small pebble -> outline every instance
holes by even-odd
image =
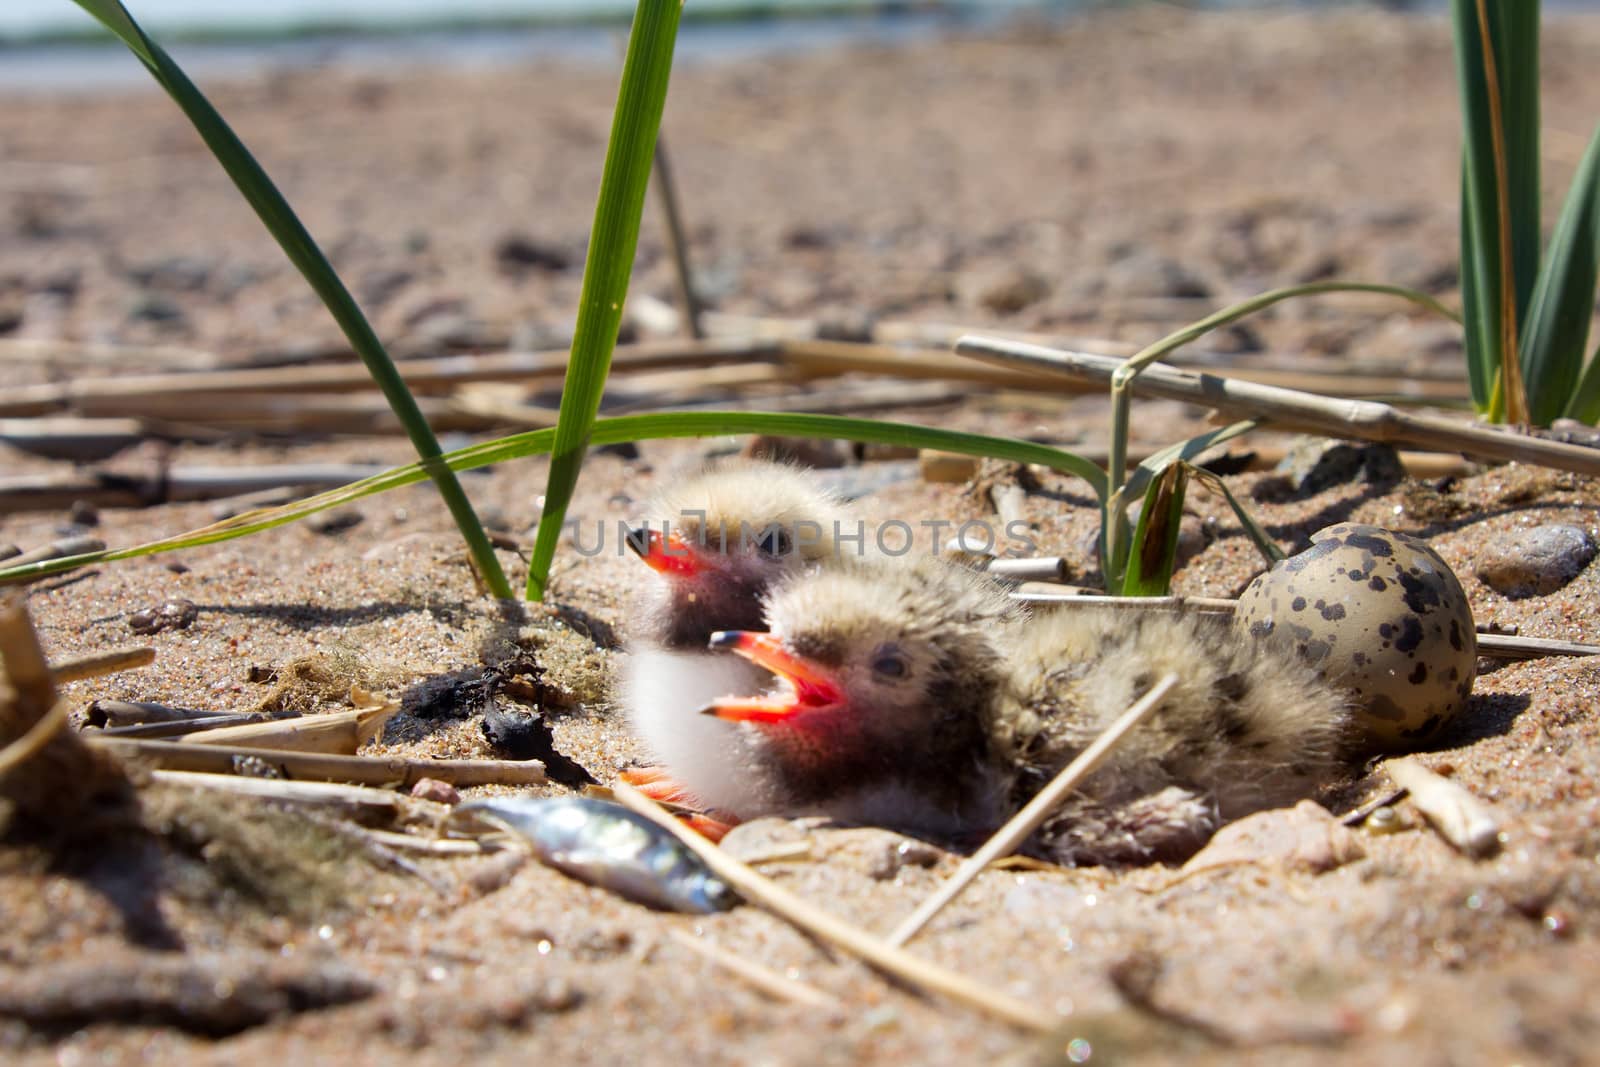
[[[100,521],[100,516],[98,511],[92,503],[84,500],[73,501],[68,513],[72,523],[82,527],[93,527],[98,525]]]
[[[1495,591],[1512,598],[1548,595],[1558,590],[1577,577],[1596,555],[1597,545],[1586,531],[1576,526],[1564,524],[1550,524],[1528,529],[1513,530],[1496,538],[1485,547],[1476,569],[1477,577]]]
[[[1408,827],[1397,809],[1392,806],[1385,806],[1377,809],[1370,813],[1363,824],[1363,828],[1371,835],[1379,836],[1401,832]]]
[[[333,510],[314,517],[306,524],[314,531],[325,536],[341,533],[358,525],[364,521],[364,515],[358,510],[345,508]]]
[[[907,866],[929,868],[937,864],[941,855],[939,850],[922,842],[908,839],[886,844],[872,861],[868,871],[869,875],[876,880],[885,881],[893,879]]]
[[[1306,437],[1296,440],[1276,469],[1276,473],[1286,476],[1294,491],[1307,496],[1317,494],[1335,486],[1360,481],[1382,487],[1393,486],[1405,478],[1405,470],[1396,450],[1385,444],[1358,444],[1321,437]]]
[[[186,629],[194,623],[198,616],[198,608],[193,602],[186,600],[172,600],[155,607],[135,612],[128,617],[128,626],[137,634],[152,634],[171,629]]]

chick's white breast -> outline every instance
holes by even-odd
[[[763,806],[760,788],[746,758],[746,752],[739,726],[700,713],[713,700],[732,695],[747,696],[761,691],[771,683],[768,672],[728,653],[672,652],[650,645],[633,648],[621,670],[621,693],[631,728],[675,781],[701,806],[743,816]]]

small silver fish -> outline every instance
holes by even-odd
[[[617,804],[589,797],[507,797],[468,801],[454,810],[495,822],[529,842],[537,858],[583,882],[613,891],[634,902],[665,910],[702,914],[731,909],[739,899],[730,887],[709,870],[701,860],[668,833],[641,816]]]

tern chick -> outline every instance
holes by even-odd
[[[768,675],[761,668],[733,656],[710,651],[708,641],[715,631],[760,627],[763,595],[778,579],[820,564],[837,553],[836,532],[855,533],[857,523],[844,503],[799,467],[748,461],[716,467],[676,486],[653,502],[651,524],[628,541],[656,575],[643,586],[630,626],[630,653],[621,672],[620,695],[632,728],[661,766],[624,776],[657,797],[717,809],[743,797],[735,728],[698,713],[713,698],[760,687]]]
[[[742,818],[768,814],[819,813],[842,821],[882,825],[943,836],[961,836],[993,825],[1004,812],[1009,784],[994,763],[982,713],[1002,684],[1001,635],[1021,617],[997,584],[978,574],[926,557],[917,560],[846,563],[792,578],[774,588],[766,601],[766,632],[732,631],[714,636],[711,642],[771,671],[768,689],[753,696],[728,695],[709,704],[706,713],[739,725],[740,795],[728,798],[728,810]]]
[[[1155,714],[1131,734],[1027,845],[1027,851],[1059,863],[1096,864],[1179,859],[1199,846],[1222,821],[1311,792],[1332,775],[1348,717],[1346,702],[1298,662],[1236,639],[1203,618],[1071,612],[1024,620],[988,580],[929,560],[907,565],[843,566],[794,577],[773,588],[766,607],[767,633],[725,632],[711,641],[773,671],[778,680],[761,696],[720,698],[706,710],[741,725],[742,794],[726,799],[733,815],[814,813],[954,838],[991,830],[1029,799],[1167,670],[1182,679]]]

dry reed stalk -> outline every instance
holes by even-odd
[[[121,726],[100,728],[93,736],[110,738],[155,739],[181,738],[197,732],[252,723],[266,722],[273,717],[260,713],[226,713],[189,718],[180,718],[167,721],[153,721]]]
[[[387,722],[400,710],[400,702],[391,700],[375,706],[292,718],[222,726],[188,733],[182,738],[184,744],[259,748],[272,750],[354,755],[362,745],[376,736]]]
[[[838,947],[914,987],[945,996],[1007,1023],[1036,1032],[1049,1032],[1063,1022],[1062,1018],[1042,1009],[1036,1009],[969,978],[919,958],[825,912],[771,881],[685,826],[633,787],[619,781],[613,787],[614,798],[664,829],[703,860],[711,870],[742,895],[805,932]]]
[[[1022,583],[1054,584],[1064,581],[1067,573],[1067,563],[1062,557],[1031,557],[1027,558],[996,558],[989,561],[982,569],[995,578]]]
[[[1408,413],[1375,401],[1336,399],[1204,373],[1196,373],[1158,362],[1148,365],[1130,384],[1134,394],[1182,401],[1209,407],[1231,416],[1267,419],[1277,428],[1285,427],[1341,438],[1403,444],[1497,460],[1536,464],[1587,474],[1600,474],[1600,450],[1519,435],[1440,416]],[[1124,362],[1118,359],[979,337],[964,337],[956,344],[958,353],[999,367],[1040,371],[1051,377],[1108,386]]]
[[[1411,758],[1386,760],[1383,767],[1395,785],[1409,792],[1412,801],[1434,829],[1456,849],[1471,857],[1482,858],[1499,850],[1500,829],[1490,809],[1463,787],[1433,772]]]
[[[382,396],[375,393],[306,393],[261,391],[251,393],[229,392],[97,397],[86,397],[75,404],[75,410],[89,417],[134,416],[163,436],[205,439],[229,432],[252,431],[262,433],[394,434],[400,432],[400,423]],[[482,430],[498,425],[494,420],[460,407],[452,397],[418,396],[418,408],[439,431]]]
[[[226,746],[198,745],[170,741],[97,737],[87,737],[89,747],[126,758],[146,761],[162,768],[216,774],[231,773],[236,757],[254,757],[298,779],[407,787],[427,776],[459,786],[488,785],[532,785],[547,782],[543,764],[534,760],[523,761],[451,759],[439,760],[376,756],[354,756]]]
[[[212,467],[176,467],[141,478],[124,475],[109,478],[92,472],[0,480],[0,513],[61,509],[81,500],[99,507],[144,507],[162,503],[214,499],[289,488],[304,492],[316,492],[338,487],[383,472],[387,467],[359,464],[290,464],[232,468]],[[6,562],[11,566],[103,549],[105,543],[95,538],[76,538],[57,542]]]
[[[415,851],[436,855],[460,855],[475,856],[486,855],[504,848],[500,835],[488,834],[468,839],[458,838],[432,838],[402,831],[386,831],[363,827],[364,834],[378,844],[393,848]]]
[[[0,338],[0,362],[42,364],[52,366],[100,366],[120,368],[140,364],[153,364],[175,369],[208,369],[216,367],[221,361],[216,355],[208,352],[172,346],[144,346],[92,343],[20,338]]]
[[[69,828],[90,805],[106,801],[120,802],[128,796],[128,785],[117,764],[83,745],[77,736],[66,728],[68,705],[59,698],[53,673],[40,646],[23,598],[12,594],[0,606],[0,756],[0,797],[10,800],[24,824]]]
[[[6,567],[20,566],[73,555],[103,550],[106,546],[102,540],[92,537],[79,536],[60,539],[10,557],[6,561]]]
[[[1010,592],[1011,597],[1024,603],[1068,605],[1075,607],[1128,611],[1192,611],[1230,615],[1236,611],[1237,602],[1233,599],[1194,596],[1122,597],[1082,591],[1078,587],[1054,585],[1040,582],[1026,582]],[[1600,645],[1483,632],[1476,635],[1478,653],[1485,657],[1514,660],[1533,659],[1554,656],[1583,657],[1600,654]]]
[[[656,190],[661,208],[674,268],[674,276],[679,298],[682,305],[685,335],[694,340],[704,339],[706,334],[701,321],[703,309],[694,287],[688,251],[688,243],[681,217],[677,188],[664,139],[658,132],[654,150],[651,186]]]
[[[51,672],[56,685],[109,675],[146,666],[154,661],[156,653],[154,648],[149,646],[137,646],[74,657],[51,664]]]
[[[945,405],[959,402],[972,396],[972,389],[953,386],[938,382],[906,383],[881,383],[864,381],[841,386],[835,389],[802,389],[796,392],[748,394],[731,401],[726,399],[660,405],[660,411],[684,411],[736,409],[775,412],[799,412],[823,414]],[[647,405],[618,405],[615,412],[641,410]]]
[[[955,381],[1072,395],[1094,392],[1094,388],[1064,379],[1041,382],[1037,375],[981,367],[944,351],[836,341],[807,340],[780,342],[781,362],[805,378],[833,377],[849,373],[871,374],[903,379]]]
[[[1054,811],[1074,788],[1100,765],[1127,733],[1152,714],[1179,680],[1176,674],[1169,673],[1158,680],[1154,686],[1111,724],[1024,807],[1003,826],[948,879],[888,936],[886,943],[897,946],[904,945],[978,876],[991,863],[1014,852]]]
[[[160,783],[191,788],[209,789],[271,800],[372,810],[393,813],[400,809],[403,798],[393,791],[362,786],[318,781],[302,781],[244,776],[227,773],[212,773],[166,770],[152,771],[152,779]]]
[[[825,1010],[839,1012],[844,1009],[844,1003],[838,998],[797,979],[791,979],[677,928],[669,928],[666,933],[672,940],[714,964],[734,974],[758,990],[774,998]]]
[[[67,411],[89,403],[107,411],[99,402],[117,398],[134,399],[238,393],[271,393],[304,394],[320,392],[363,391],[376,388],[364,367],[352,361],[338,364],[242,370],[121,376],[17,387],[0,399],[0,416],[32,416]],[[544,380],[558,385],[565,374],[568,349],[554,351],[449,357],[398,362],[399,371],[409,387],[418,392],[442,392],[465,382]],[[779,353],[776,344],[736,339],[728,340],[658,342],[617,346],[612,367],[627,370],[712,365],[732,360],[771,359]]]
[[[1020,585],[1009,594],[1012,598],[1026,603],[1043,604],[1063,604],[1077,607],[1132,611],[1194,611],[1231,614],[1235,611],[1236,602],[1227,598],[1186,596],[1136,597],[1107,595],[1099,591],[1086,591],[1079,587],[1030,581]]]
[[[189,721],[215,717],[220,713],[204,710],[179,708],[155,702],[135,702],[105,699],[92,701],[87,710],[86,717],[87,725],[100,728],[117,728],[135,725]]]
[[[147,435],[144,425],[135,418],[83,418],[71,416],[0,419],[0,442],[38,456],[84,462],[94,462],[108,457],[143,440]]]

